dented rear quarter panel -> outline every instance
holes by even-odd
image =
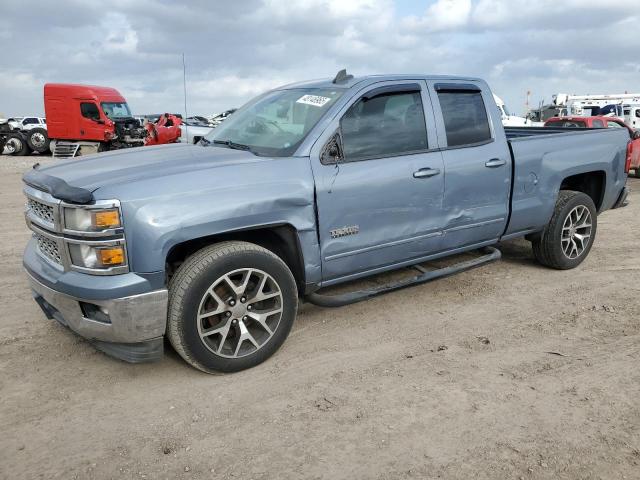
[[[547,224],[552,215],[561,184],[566,177],[589,172],[603,172],[605,176],[604,194],[600,208],[600,212],[612,207],[626,182],[627,175],[624,171],[628,134],[626,130],[610,130],[598,129],[586,131],[573,130],[567,133],[549,134],[518,138],[509,140],[514,158],[514,185],[512,197],[512,212],[506,235],[527,231],[539,231]]]

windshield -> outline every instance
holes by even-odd
[[[104,102],[100,104],[106,116],[112,119],[119,118],[127,118],[131,117],[131,113],[127,104],[123,102]]]
[[[298,89],[272,91],[256,98],[228,117],[224,122],[205,137],[203,143],[232,148],[242,145],[256,155],[277,156],[289,156],[293,154],[309,132],[331,106],[341,97],[343,90],[336,88],[319,89],[302,88]]]

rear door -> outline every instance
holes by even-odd
[[[438,127],[439,142],[442,146],[445,169],[445,190],[443,206],[445,220],[443,241],[445,249],[455,249],[498,239],[504,231],[508,217],[511,179],[511,157],[498,111],[489,89],[474,82],[462,81],[430,81],[429,86],[434,102],[434,111]]]
[[[424,80],[400,82],[380,82],[359,92],[340,112],[313,147],[311,156],[316,189],[323,282],[328,284],[333,280],[382,269],[439,250],[442,222],[442,206],[444,182],[444,167],[441,153],[437,149],[432,109]],[[336,164],[326,153],[334,141],[340,144],[341,158]]]

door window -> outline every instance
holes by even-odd
[[[448,147],[455,147],[469,146],[490,141],[492,137],[485,105],[480,92],[456,91],[438,91],[438,97],[445,125]]]
[[[616,122],[610,121],[608,121],[607,124],[608,128],[624,128],[623,126]]]
[[[603,121],[598,119],[594,119],[592,123],[592,128],[604,128],[604,123]]]
[[[355,161],[374,158],[395,156],[423,151],[428,149],[426,125],[420,91],[414,92],[400,92],[383,94],[370,98],[362,98],[351,107],[341,120],[341,130],[345,161]]]
[[[33,124],[37,124],[38,123],[38,119],[36,118],[28,117],[23,120],[23,125]]]
[[[84,102],[80,104],[81,113],[83,117],[93,120],[100,120],[100,114],[96,104],[92,103]]]

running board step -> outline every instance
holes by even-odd
[[[479,251],[484,253],[482,256],[469,260],[435,270],[427,270],[417,265],[412,266],[422,273],[412,278],[411,278],[374,288],[341,294],[331,295],[325,295],[317,292],[309,294],[305,298],[308,302],[318,306],[331,308],[344,306],[350,304],[366,300],[375,296],[411,286],[417,285],[465,271],[499,260],[501,257],[501,252],[497,249],[493,247],[485,247]]]

